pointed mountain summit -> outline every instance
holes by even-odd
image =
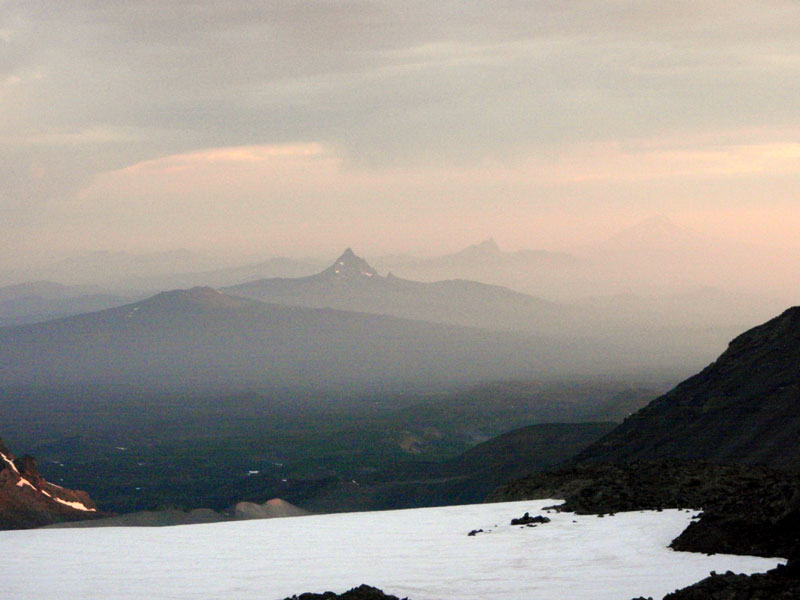
[[[366,260],[358,256],[348,247],[340,257],[328,268],[318,275],[325,277],[334,277],[339,279],[352,278],[367,278],[378,277],[377,271],[368,264]]]
[[[273,278],[244,283],[221,290],[234,295],[272,303],[313,308],[331,308],[424,321],[508,331],[561,332],[563,322],[570,309],[541,299],[516,292],[506,288],[460,279],[430,282],[413,281],[396,276],[382,276],[368,263],[348,248],[331,266],[316,275],[299,278]],[[503,256],[492,239],[471,248],[482,254],[475,261],[491,264],[493,253]]]
[[[473,257],[496,256],[501,254],[501,251],[494,238],[491,237],[486,240],[476,244],[474,244],[456,253],[457,256],[468,257]]]

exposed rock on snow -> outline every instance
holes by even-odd
[[[396,596],[387,594],[377,588],[363,584],[355,588],[347,591],[341,594],[337,594],[329,591],[321,593],[305,593],[287,598],[284,600],[401,600]],[[408,600],[407,598],[402,600]]]
[[[93,502],[85,492],[66,489],[46,481],[39,474],[33,457],[26,456],[16,459],[0,440],[0,529],[25,529],[59,522],[89,519],[101,516]]]

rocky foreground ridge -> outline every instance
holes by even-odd
[[[670,544],[674,550],[713,553],[727,553],[789,558],[788,564],[761,575],[717,574],[667,596],[664,600],[766,600],[800,597],[800,371],[800,307],[793,307],[773,319],[738,336],[715,362],[628,418],[623,424],[578,454],[568,465],[547,473],[536,473],[497,489],[488,499],[492,501],[561,497],[567,501],[557,508],[587,514],[666,508],[690,508],[704,511]]]
[[[363,584],[341,594],[337,594],[329,591],[321,593],[304,593],[287,598],[284,600],[401,600],[396,596],[388,594],[377,588]],[[406,597],[402,600],[409,600]]]
[[[93,519],[103,516],[86,492],[66,489],[43,479],[38,472],[34,458],[27,455],[17,458],[8,450],[0,438],[0,529],[26,529],[60,522]]]
[[[709,553],[727,553],[773,557],[800,558],[800,479],[791,474],[766,468],[743,465],[723,465],[672,460],[618,464],[580,464],[545,473],[537,473],[497,489],[489,496],[488,501],[509,501],[540,498],[562,497],[567,500],[557,509],[584,514],[606,514],[625,511],[673,508],[701,509],[703,513],[670,546],[676,550]]]
[[[800,350],[800,306],[789,309],[777,317],[736,337],[718,359],[695,376],[691,377],[629,417],[616,429],[578,455],[574,461],[613,463],[671,458],[727,463],[762,465],[796,472],[800,470]]]

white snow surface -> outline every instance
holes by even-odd
[[[16,485],[18,487],[22,487],[26,485],[32,488],[33,489],[38,491],[36,487],[31,484],[27,479],[20,477],[20,478]]]
[[[165,599],[176,600],[215,599],[278,600],[301,592],[344,591],[365,582],[409,600],[550,600],[625,600],[642,595],[657,598],[706,577],[710,571],[763,572],[784,561],[777,559],[672,552],[665,546],[687,526],[693,513],[677,511],[620,513],[602,518],[550,512],[552,522],[532,527],[509,526],[509,520],[527,511],[535,515],[558,500],[531,501],[379,512],[354,513],[157,528],[44,529],[0,532],[4,558],[0,563],[0,597],[6,599]],[[475,528],[491,531],[470,537],[466,534]]]
[[[13,461],[4,454],[4,453],[0,452],[0,458],[1,458],[10,466],[12,470],[18,474],[19,474],[19,472]]]
[[[82,503],[75,501],[69,501],[56,497],[50,496],[50,494],[46,494],[53,498],[57,502],[70,507],[77,510],[88,512],[96,512],[96,508],[88,508]]]

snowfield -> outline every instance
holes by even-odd
[[[655,598],[704,578],[710,571],[761,572],[774,567],[783,560],[674,552],[665,546],[687,526],[693,513],[677,511],[620,513],[605,518],[550,512],[552,522],[534,527],[510,526],[509,521],[527,511],[535,516],[558,499],[520,502],[260,520],[158,528],[51,529],[1,532],[0,595],[3,599],[162,600],[218,599],[275,600],[308,591],[344,591],[364,582],[410,600],[564,600],[626,600],[641,595]],[[473,529],[483,529],[487,532],[468,537]]]

